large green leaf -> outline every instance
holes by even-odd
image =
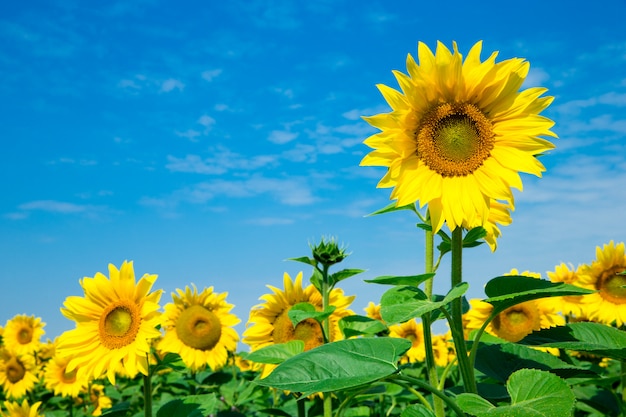
[[[567,363],[549,353],[541,351],[525,346],[512,343],[503,343],[501,344],[481,344],[477,351],[475,367],[484,374],[502,382],[506,381],[514,372],[524,368],[529,368],[550,371],[555,374],[564,378],[577,377],[592,377],[597,375],[592,372]]]
[[[365,316],[354,315],[344,317],[338,322],[340,330],[343,332],[345,338],[364,335],[367,336],[372,336],[387,330],[387,326],[378,320],[373,319]]]
[[[395,287],[385,292],[381,298],[381,315],[384,321],[389,324],[396,323],[401,323],[446,306],[448,304],[455,299],[462,297],[467,290],[469,285],[466,283],[461,283],[450,290],[450,292],[442,299],[437,301],[429,300],[424,292],[420,289],[416,287],[410,286]]]
[[[344,269],[329,275],[329,280],[333,286],[336,283],[351,277],[358,274],[359,274],[366,271],[362,269]]]
[[[425,274],[408,276],[380,276],[373,279],[368,280],[364,280],[365,282],[378,284],[389,285],[404,285],[417,286],[423,282],[435,276],[435,273],[429,273]]]
[[[489,298],[484,300],[494,306],[494,311],[501,311],[520,303],[540,298],[558,296],[579,296],[595,292],[594,291],[568,284],[562,283],[555,283],[545,280],[524,276],[501,276],[491,279],[485,286],[485,293]]]
[[[580,323],[573,323],[561,326],[544,329],[532,333],[520,342],[526,344],[537,346],[552,347],[592,353],[601,356],[619,360],[626,360],[626,332],[617,329],[607,325],[590,322],[582,322]]]
[[[300,340],[292,340],[285,343],[267,346],[250,353],[246,355],[246,359],[253,362],[268,364],[278,364],[304,351],[304,342]]]
[[[400,417],[435,417],[434,412],[430,409],[421,404],[415,404],[413,405],[409,405],[406,409],[402,411]]]
[[[573,412],[575,397],[571,390],[565,381],[559,377],[548,372],[534,369],[523,369],[513,373],[507,382],[507,389],[511,398],[511,404],[497,407],[477,395],[465,393],[459,395],[456,399],[459,406],[466,412],[477,417],[571,417]]]
[[[302,392],[305,396],[318,392],[328,392],[356,387],[379,380],[393,374],[398,371],[397,363],[399,359],[411,346],[411,342],[406,339],[384,337],[386,338],[364,338],[343,340],[323,345],[286,360],[282,363],[268,376],[255,382],[261,385],[296,392]]]

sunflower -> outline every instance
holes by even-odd
[[[104,386],[99,384],[92,384],[89,389],[89,404],[94,407],[94,411],[92,412],[92,416],[98,416],[102,415],[103,409],[112,408],[112,402],[110,398],[104,394]]]
[[[38,413],[38,409],[42,403],[41,401],[35,402],[32,406],[28,404],[28,400],[24,399],[21,404],[17,402],[4,401],[4,406],[7,410],[7,414],[0,409],[0,416],[5,417],[42,417],[42,415]]]
[[[187,286],[184,291],[178,288],[176,293],[172,293],[173,303],[165,304],[164,311],[163,326],[165,330],[165,335],[158,345],[159,350],[165,352],[171,352],[179,354],[185,365],[195,371],[203,369],[207,364],[214,371],[223,367],[227,362],[229,352],[235,352],[239,338],[233,327],[241,320],[229,312],[234,306],[226,302],[227,293],[215,293],[212,287],[206,288],[199,294],[194,284],[193,288]]]
[[[33,389],[38,381],[37,372],[38,374],[38,368],[36,364],[35,358],[32,354],[28,353],[18,355],[14,352],[9,351],[5,349],[0,354],[0,385],[2,385],[5,395],[10,398],[20,398]]]
[[[484,225],[488,221],[491,201],[512,201],[512,188],[523,189],[519,171],[540,176],[545,169],[535,156],[555,147],[552,143],[538,136],[557,136],[550,130],[554,122],[538,114],[552,103],[553,97],[541,97],[547,90],[543,88],[531,88],[519,91],[529,71],[529,63],[522,59],[515,58],[496,63],[496,51],[485,61],[479,60],[483,42],[476,43],[470,50],[464,62],[455,42],[451,51],[439,41],[435,54],[421,41],[418,45],[419,65],[410,54],[407,59],[408,74],[393,71],[403,93],[384,85],[377,86],[391,108],[391,112],[364,118],[368,123],[382,131],[366,139],[364,143],[373,149],[361,162],[361,166],[384,166],[389,169],[378,184],[379,188],[394,187],[390,197],[399,207],[419,201],[420,208],[427,204],[434,231],[438,231],[446,222],[451,231],[460,226],[471,228]]]
[[[302,287],[302,272],[300,272],[293,282],[289,274],[285,273],[283,278],[284,290],[268,285],[273,294],[264,294],[259,299],[265,302],[252,308],[243,338],[243,342],[249,345],[252,351],[268,346],[287,342],[293,340],[302,340],[305,344],[305,350],[309,350],[324,343],[324,337],[321,325],[315,319],[306,319],[294,327],[288,315],[289,310],[295,305],[301,303],[309,303],[318,311],[322,310],[322,298],[319,292],[313,285],[309,285],[305,288]],[[339,340],[343,337],[337,322],[342,318],[354,314],[348,307],[354,299],[354,296],[345,296],[342,289],[334,288],[329,294],[329,304],[336,308],[329,318],[330,324],[329,341]],[[268,375],[274,367],[273,365],[264,365],[263,376]]]
[[[412,345],[401,360],[401,362],[420,362],[425,360],[425,348],[423,330],[423,326],[421,322],[419,323],[414,319],[400,324],[389,326],[389,337],[404,338],[410,340]]]
[[[560,312],[566,316],[572,316],[575,318],[584,318],[589,316],[584,302],[585,296],[564,296],[560,297],[549,297],[537,301],[542,302],[553,306],[555,310]],[[548,271],[547,274],[551,282],[560,282],[590,289],[595,289],[591,285],[583,285],[580,280],[580,275],[582,266],[575,268],[564,263],[559,264],[561,265],[556,266],[554,271]]]
[[[380,304],[376,304],[370,301],[366,307],[364,309],[365,313],[366,311],[366,316],[372,319],[383,321],[382,319],[381,312],[381,306]]]
[[[160,331],[156,328],[160,321],[159,302],[162,290],[150,292],[157,276],[145,274],[136,284],[132,262],[125,261],[119,270],[113,264],[109,265],[110,279],[98,272],[93,278],[85,277],[80,281],[86,297],[71,296],[67,298],[61,311],[66,317],[76,322],[76,328],[62,334],[59,338],[57,352],[63,356],[71,358],[65,371],[70,372],[78,368],[79,373],[86,373],[85,377],[89,379],[101,377],[105,372],[110,382],[114,385],[116,367],[121,363],[130,376],[135,376],[138,372],[148,375],[148,365],[147,358],[150,352],[151,340],[160,336]]]
[[[27,353],[33,353],[39,349],[40,345],[40,339],[46,333],[43,329],[45,325],[40,318],[33,316],[21,315],[17,315],[6,322],[4,330],[3,337],[4,344],[6,348],[18,354]]]
[[[54,392],[55,395],[74,398],[78,397],[80,393],[86,390],[89,382],[84,373],[79,373],[77,369],[71,371],[67,371],[67,366],[69,362],[69,358],[63,357],[55,354],[46,364],[43,376],[43,380],[45,387]]]
[[[623,242],[616,245],[613,240],[601,247],[596,247],[596,259],[589,265],[584,265],[580,268],[579,277],[581,285],[598,291],[584,297],[585,309],[590,320],[608,324],[614,324],[619,327],[626,323],[626,277],[626,261],[625,246]]]
[[[435,364],[439,366],[444,367],[448,365],[451,361],[455,359],[454,344],[451,342],[452,338],[451,334],[448,330],[448,334],[444,334],[436,335],[432,336],[432,341]]]

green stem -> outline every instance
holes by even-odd
[[[296,404],[297,402],[297,409],[298,417],[306,417],[305,400],[304,398],[299,398],[301,399],[297,399]]]
[[[322,276],[322,310],[326,311],[330,303],[330,286],[328,273],[329,267],[328,265],[323,265]],[[324,417],[332,417],[332,397],[331,393],[323,393],[323,407]],[[323,321],[323,333],[324,333],[326,342],[331,342],[330,325],[330,318],[326,317]]]
[[[144,417],[152,417],[152,394],[151,377],[151,373],[149,369],[148,375],[143,375],[143,385],[144,407]]]
[[[468,357],[467,347],[464,335],[462,319],[463,309],[463,301],[461,297],[452,301],[451,306],[451,321],[450,326],[455,346],[458,363],[464,386],[466,392],[477,394],[476,382],[474,378],[474,373]],[[451,241],[451,289],[462,283],[462,261],[463,239],[463,229],[458,227],[452,232]]]
[[[621,394],[622,404],[626,403],[626,361],[622,360],[621,363],[621,373],[620,377],[621,381]]]
[[[440,398],[460,417],[465,417],[464,412],[460,408],[452,399],[448,397],[441,391],[431,386],[427,383],[418,378],[416,378],[406,375],[401,374],[397,374],[387,378],[391,382],[398,383],[398,381],[406,381],[423,389],[430,392],[434,395]]]
[[[421,317],[423,326],[423,332],[425,348],[427,372],[430,384],[434,387],[440,386],[439,384],[433,348],[431,326],[432,324],[430,311]],[[425,231],[425,273],[430,273],[434,272],[433,266],[434,252],[434,236],[432,230]],[[433,403],[436,417],[445,417],[445,410],[443,401],[437,397],[433,397]],[[429,300],[432,299],[433,287],[434,278],[429,278],[425,283],[425,292]]]

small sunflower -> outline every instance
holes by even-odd
[[[112,402],[110,398],[106,396],[104,390],[104,386],[99,384],[92,384],[89,389],[89,403],[94,409],[91,415],[94,416],[98,416],[102,415],[102,411],[112,407]]]
[[[165,330],[165,335],[158,345],[160,351],[178,353],[185,365],[193,370],[201,370],[208,364],[212,370],[219,370],[226,364],[229,352],[235,352],[239,338],[233,327],[241,321],[235,315],[230,313],[233,305],[226,302],[227,293],[215,293],[212,287],[206,288],[199,294],[195,286],[191,288],[187,286],[185,290],[177,289],[177,293],[172,293],[173,303],[165,304],[164,311],[163,326]]]
[[[539,301],[552,305],[556,311],[560,312],[566,316],[571,316],[578,318],[587,317],[588,313],[586,311],[584,300],[585,296],[564,296],[560,297],[547,297]],[[548,271],[547,274],[551,282],[560,282],[590,289],[594,288],[589,285],[583,286],[579,277],[582,266],[575,268],[564,263],[556,266],[554,271]]]
[[[443,367],[447,366],[451,361],[455,359],[454,344],[451,342],[452,338],[450,331],[446,334],[434,335],[432,338],[433,350],[435,362],[436,365]]]
[[[156,326],[160,324],[159,300],[163,290],[149,292],[158,276],[146,274],[136,283],[132,262],[125,261],[119,270],[113,264],[109,265],[110,279],[98,272],[93,278],[85,277],[80,281],[85,297],[72,296],[67,298],[61,311],[66,317],[76,322],[76,328],[62,334],[59,338],[57,352],[62,355],[71,358],[67,368],[67,373],[77,369],[79,373],[85,372],[88,379],[99,378],[105,373],[111,383],[115,384],[115,371],[120,362],[130,376],[135,376],[138,372],[148,375],[148,363],[147,358],[150,352],[151,340],[162,335]]]
[[[27,353],[33,353],[39,350],[41,337],[45,334],[44,327],[45,325],[39,317],[23,315],[18,315],[7,321],[5,326],[3,336],[3,341],[6,348],[18,354]]]
[[[0,354],[0,385],[2,385],[5,395],[9,398],[17,399],[32,391],[39,380],[37,376],[38,372],[38,368],[36,364],[35,357],[29,353],[19,355],[4,349]]]
[[[366,313],[366,316],[372,319],[383,321],[382,319],[381,312],[381,306],[380,304],[376,304],[370,301],[366,307],[364,309]]]
[[[412,345],[401,360],[401,362],[421,362],[425,360],[425,348],[423,330],[423,326],[421,322],[418,323],[415,319],[413,319],[400,324],[389,326],[389,337],[404,338],[411,341]]]
[[[452,51],[438,41],[435,54],[421,41],[418,45],[419,65],[410,54],[407,59],[408,75],[394,71],[402,93],[384,85],[377,86],[391,108],[391,112],[364,118],[367,122],[382,131],[366,139],[364,143],[373,149],[360,163],[365,166],[383,166],[389,168],[377,186],[381,188],[394,187],[391,196],[399,207],[420,201],[420,207],[427,206],[435,233],[446,223],[452,231],[458,226],[469,228],[484,225],[489,219],[491,200],[504,202],[513,200],[511,188],[523,189],[519,172],[540,176],[545,169],[535,156],[553,148],[553,144],[539,136],[557,137],[550,129],[554,122],[538,114],[552,103],[553,97],[541,97],[547,90],[543,88],[531,88],[519,91],[529,71],[529,63],[522,59],[515,58],[496,63],[497,51],[484,61],[479,60],[483,42],[476,43],[470,50],[464,61],[454,42]]]
[[[289,310],[295,305],[301,303],[309,303],[319,311],[322,311],[322,298],[319,292],[313,285],[309,285],[305,288],[302,287],[302,271],[296,277],[294,282],[286,272],[283,278],[284,290],[268,285],[267,287],[272,290],[272,294],[265,294],[259,298],[265,302],[252,308],[243,338],[243,342],[249,345],[252,351],[275,344],[283,343],[293,340],[302,340],[305,344],[305,351],[324,344],[323,331],[319,323],[313,319],[304,320],[294,327],[288,315]],[[337,322],[342,318],[354,314],[348,307],[354,299],[354,296],[345,296],[342,289],[334,288],[329,294],[329,304],[336,308],[329,318],[330,324],[330,341],[339,340],[343,337]],[[268,375],[275,366],[264,365],[263,377]]]
[[[86,391],[89,381],[83,372],[79,374],[77,369],[70,371],[66,370],[69,362],[69,358],[55,355],[46,364],[43,379],[44,385],[56,395],[75,398],[79,396],[81,392]]]
[[[37,412],[42,403],[41,401],[36,402],[31,405],[28,404],[28,400],[24,399],[21,404],[19,402],[15,402],[5,401],[3,406],[7,409],[6,413],[0,410],[0,416],[5,417],[41,417],[43,416]]]
[[[596,290],[598,292],[584,296],[585,310],[590,320],[596,321],[607,324],[614,324],[619,327],[626,323],[626,287],[626,261],[625,246],[623,242],[616,245],[613,240],[601,247],[596,247],[596,259],[589,265],[583,265],[580,269],[578,276],[582,286]]]

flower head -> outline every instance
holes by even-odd
[[[626,321],[626,261],[625,246],[623,242],[616,245],[613,240],[601,247],[596,247],[596,259],[589,265],[584,265],[580,268],[578,276],[580,283],[585,287],[597,290],[598,292],[584,296],[585,310],[589,319],[608,324],[614,324],[621,327]]]
[[[422,323],[413,319],[403,323],[389,326],[389,337],[404,338],[411,341],[412,345],[401,360],[405,362],[410,362],[425,361],[425,347]]]
[[[235,352],[239,338],[233,327],[241,320],[229,312],[234,306],[226,302],[227,293],[215,293],[212,287],[206,288],[199,294],[196,287],[191,288],[187,286],[185,290],[177,289],[177,293],[172,294],[173,302],[165,305],[165,310],[163,324],[166,334],[157,346],[160,351],[178,353],[186,366],[194,370],[201,370],[208,364],[212,370],[218,370],[226,364],[229,352]]]
[[[56,395],[75,398],[81,393],[87,389],[89,382],[84,372],[79,374],[77,369],[70,371],[66,370],[70,359],[59,355],[54,355],[51,359],[47,361],[43,377],[44,385]]]
[[[9,398],[18,399],[34,389],[35,385],[38,381],[38,368],[34,356],[30,353],[19,354],[6,350],[0,350],[0,385],[2,385],[5,395]]]
[[[61,311],[66,317],[76,322],[76,328],[62,334],[58,339],[57,354],[71,358],[66,368],[69,373],[78,368],[79,373],[85,372],[87,378],[98,378],[105,374],[111,383],[115,384],[115,371],[118,365],[122,364],[128,374],[134,377],[138,372],[148,376],[148,356],[150,352],[151,340],[160,336],[157,326],[160,322],[159,301],[162,290],[150,292],[157,276],[146,274],[136,283],[132,262],[124,262],[118,270],[113,264],[109,265],[109,278],[98,272],[93,278],[85,277],[81,281],[85,297],[71,296],[67,298]]]
[[[41,400],[31,405],[28,404],[28,400],[24,399],[21,404],[17,402],[4,401],[4,406],[7,410],[6,414],[0,408],[0,416],[5,417],[41,417],[42,415],[38,413],[38,409],[42,404]]]
[[[19,354],[26,353],[33,353],[39,349],[40,345],[40,339],[46,333],[43,329],[45,325],[40,318],[33,316],[21,315],[17,315],[8,321],[4,327],[3,338],[3,342],[7,349]]]
[[[482,43],[478,42],[472,47],[464,61],[454,42],[452,51],[439,42],[435,54],[421,41],[418,46],[419,65],[410,54],[407,59],[408,75],[394,71],[402,93],[384,85],[377,86],[391,108],[391,112],[364,118],[367,122],[382,131],[366,139],[364,143],[374,149],[360,163],[366,166],[384,166],[389,168],[377,187],[394,187],[391,196],[399,207],[419,201],[420,208],[427,204],[434,231],[438,231],[446,222],[451,231],[460,226],[468,228],[485,225],[489,218],[492,201],[513,202],[511,188],[522,189],[519,171],[540,176],[544,168],[535,156],[555,147],[539,136],[557,136],[549,129],[554,125],[552,121],[538,114],[552,102],[552,97],[541,97],[547,90],[543,88],[531,88],[519,91],[529,71],[529,63],[522,59],[515,58],[496,63],[497,52],[481,63],[480,56]]]

